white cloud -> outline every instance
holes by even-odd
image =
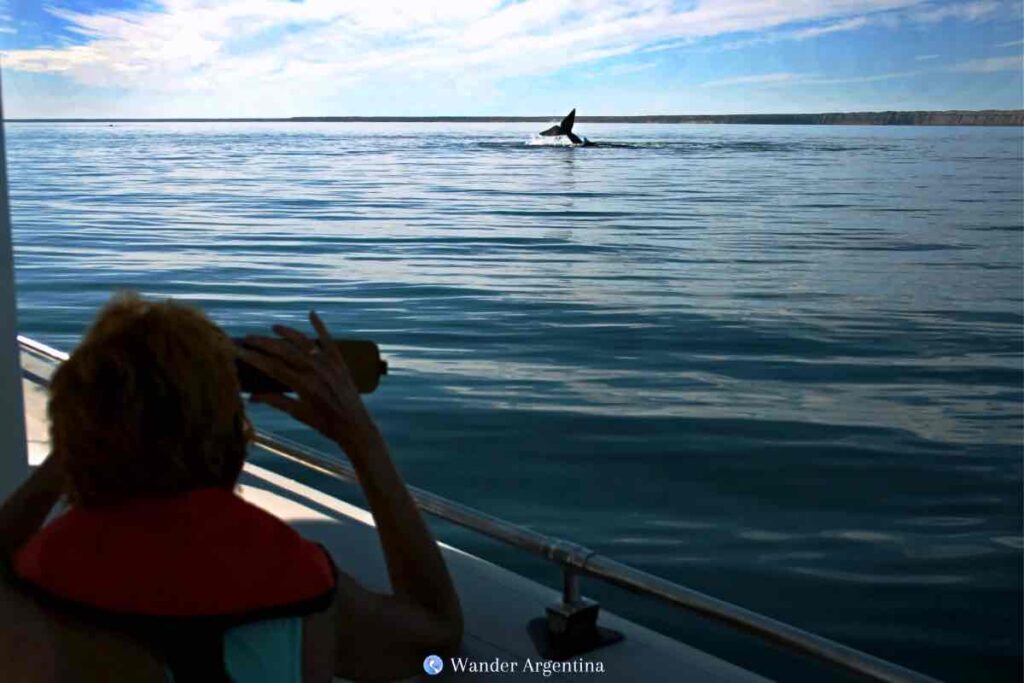
[[[1009,57],[999,57],[976,59],[966,61],[949,67],[950,71],[973,73],[988,73],[1021,69],[1024,64],[1024,59],[1020,56],[1013,56]]]
[[[404,80],[468,72],[475,78],[494,81],[507,76],[551,73],[561,68],[722,35],[784,29],[796,25],[804,38],[867,25],[870,14],[919,6],[921,0],[701,0],[678,6],[671,0],[525,0],[510,4],[494,0],[446,0],[437,4],[402,0],[304,0],[161,0],[144,10],[89,12],[52,8],[47,10],[66,22],[78,43],[7,51],[5,68],[21,71],[59,73],[81,84],[158,91],[248,91],[261,87],[273,88],[335,90],[363,78]]]
[[[977,20],[995,13],[999,9],[1000,3],[995,0],[973,0],[975,1],[943,5],[926,5],[911,14],[912,18],[918,21],[929,23],[939,22],[948,19]]]
[[[937,54],[923,54],[915,56],[915,60],[920,61],[926,61],[935,59],[940,56]]]
[[[604,71],[605,73],[611,75],[621,75],[640,72],[659,66],[657,62],[649,62],[647,63],[615,64]]]
[[[886,7],[875,7],[870,15],[864,14],[847,18],[840,21],[793,30],[770,32],[726,43],[719,47],[726,49],[737,49],[789,40],[804,40],[834,33],[857,30],[869,26],[878,26],[893,29],[903,24],[923,23],[928,24],[950,19],[965,21],[975,21],[992,17],[1000,7],[998,0],[978,0],[952,5],[940,5],[922,0]]]
[[[926,72],[915,70],[910,71],[892,72],[886,73],[844,77],[813,77],[800,80],[801,83],[811,85],[829,85],[878,82],[883,81],[906,78],[920,75]]]
[[[703,83],[701,87],[711,87],[741,85],[773,83],[788,82],[794,80],[799,75],[787,72],[758,74],[720,79]]]
[[[12,22],[12,18],[7,0],[0,0],[0,34],[17,34],[17,29],[10,25]]]
[[[815,37],[832,33],[859,29],[869,24],[870,20],[866,17],[861,16],[828,25],[803,29],[794,32],[790,35],[796,39],[803,39]]]
[[[881,21],[886,15],[882,14],[877,17],[858,16],[838,22],[817,26],[813,26],[791,31],[771,32],[750,38],[730,42],[720,45],[722,49],[733,50],[791,40],[805,40],[835,33],[856,30]]]
[[[1011,47],[1024,45],[1024,40],[1016,40],[1014,41],[1010,41],[998,44],[997,47],[1003,48],[1007,47]]]
[[[811,85],[830,85],[877,82],[909,77],[919,75],[922,71],[904,71],[856,76],[833,77],[785,72],[759,74],[729,78],[706,82],[701,86],[725,86],[763,84]]]
[[[665,43],[661,43],[641,49],[640,52],[647,53],[664,51],[693,46],[699,39],[688,38],[686,39],[676,41],[672,41]]]

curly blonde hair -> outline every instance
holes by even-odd
[[[138,497],[168,495],[206,487],[233,488],[240,472],[252,434],[240,394],[233,344],[223,331],[198,310],[172,301],[147,301],[131,291],[117,294],[100,312],[81,344],[53,375],[48,406],[52,450],[65,464],[67,497],[71,503],[86,506],[104,505]]]

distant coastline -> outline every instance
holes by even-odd
[[[581,123],[711,124],[810,125],[951,126],[1024,126],[1024,110],[1008,110],[899,111],[787,114],[681,115],[592,116],[578,116],[576,122]],[[360,116],[306,116],[282,118],[13,118],[6,121],[14,123],[62,123],[227,122],[295,122],[402,123],[541,123],[559,119],[558,115],[546,116]]]

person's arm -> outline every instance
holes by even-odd
[[[0,560],[9,561],[17,550],[40,528],[59,499],[63,489],[63,475],[58,459],[51,454],[4,502],[0,510]]]
[[[353,464],[374,516],[391,580],[393,595],[378,595],[367,590],[341,571],[339,579],[337,674],[349,677],[366,678],[411,675],[420,669],[425,654],[454,652],[461,640],[463,627],[461,608],[452,581],[438,547],[390,457],[386,443],[363,404],[344,361],[320,319],[312,312],[309,317],[321,340],[319,345],[295,330],[281,326],[273,327],[281,338],[249,337],[240,358],[293,389],[298,398],[277,394],[253,395],[253,401],[266,403],[315,428],[339,444]]]
[[[123,632],[107,629],[80,617],[56,612],[44,607],[15,583],[12,574],[0,570],[0,660],[5,680],[32,681],[70,680],[83,681],[129,680],[134,681],[167,681],[166,669],[150,650]],[[52,453],[0,507],[0,562],[10,563],[16,551],[38,531],[64,491],[64,473],[59,458]]]

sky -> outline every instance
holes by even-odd
[[[890,110],[1022,108],[1023,1],[1017,0],[436,0],[0,0],[0,24],[5,116],[10,117],[259,117],[375,115],[558,115],[575,106],[582,115],[777,113]]]

